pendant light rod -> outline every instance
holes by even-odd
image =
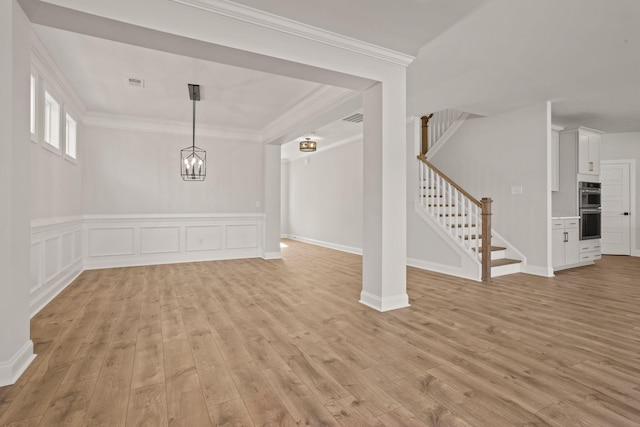
[[[197,100],[193,99],[193,110],[192,129],[192,146],[195,151],[195,125],[196,119],[195,121],[196,109],[196,101]]]
[[[189,96],[193,103],[193,108],[192,131],[192,146],[195,151],[195,127],[196,105],[196,101],[200,101],[200,86],[196,84],[188,84]]]

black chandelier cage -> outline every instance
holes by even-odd
[[[193,103],[192,140],[192,145],[181,150],[181,176],[184,181],[204,181],[206,174],[206,151],[200,148],[195,145],[195,128],[196,106],[196,101],[200,101],[200,86],[195,84],[188,84],[189,92],[189,96]]]

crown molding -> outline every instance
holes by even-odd
[[[118,115],[96,112],[87,112],[82,119],[85,126],[123,130],[159,133],[177,135],[192,135],[192,123],[154,119],[139,117]],[[196,128],[196,137],[210,137],[228,140],[260,143],[260,132],[243,129],[226,128],[204,125],[198,125]]]
[[[55,61],[35,32],[31,29],[30,34],[31,56],[31,61],[32,65],[54,90],[62,96],[65,104],[71,107],[71,111],[80,117],[86,112],[86,107],[77,95],[72,86],[57,65]]]
[[[407,67],[416,57],[393,50],[319,28],[273,14],[226,0],[170,0],[174,2],[196,8],[227,17],[287,34],[303,38],[392,63]]]
[[[322,86],[306,97],[268,125],[262,129],[262,141],[267,142],[278,136],[288,131],[297,125],[332,108],[353,97],[359,95],[354,90],[347,89],[330,86]]]

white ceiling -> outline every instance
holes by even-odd
[[[553,101],[553,122],[565,126],[583,125],[607,132],[640,131],[640,4],[638,0],[600,0],[326,0],[319,2],[292,0],[235,0],[241,4],[402,52],[419,56],[407,69],[408,114],[417,116],[446,108],[454,108],[482,115],[487,115],[547,100]],[[39,27],[39,34],[90,110],[189,121],[191,116],[185,84],[192,82],[203,84],[203,99],[211,103],[198,105],[199,116],[217,126],[261,129],[286,114],[302,100],[322,88],[320,84],[169,54]],[[148,86],[142,90],[125,87],[127,77],[144,78]],[[341,131],[336,131],[336,139],[345,140]]]
[[[419,57],[408,69],[409,111],[413,113],[451,107],[483,115],[487,115],[547,100],[552,100],[553,121],[562,126],[587,126],[607,132],[621,132],[640,131],[640,2],[636,0],[603,1],[599,0],[491,0],[422,48]]]
[[[187,83],[201,84],[201,100],[196,107],[197,123],[225,129],[240,129],[260,131],[295,107],[306,98],[326,86],[321,84],[173,54],[115,42],[42,26],[34,25],[36,33],[58,65],[89,112],[122,116],[182,122],[190,122],[192,118],[192,102],[189,98]],[[130,86],[127,81],[130,77],[144,80],[144,88]]]

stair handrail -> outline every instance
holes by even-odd
[[[469,199],[469,200],[480,208],[482,208],[482,202],[478,200],[470,194],[430,162],[426,158],[423,154],[417,156],[419,160],[420,160],[424,163],[437,174],[450,184]]]
[[[478,200],[470,194],[454,181],[427,160],[425,154],[421,154],[416,157],[440,179],[431,179],[427,177],[423,168],[420,168],[420,182],[419,197],[420,203],[424,206],[426,195],[424,183],[427,179],[429,185],[426,189],[429,190],[431,186],[438,186],[440,180],[445,181],[449,188],[436,189],[440,197],[447,198],[442,202],[448,202],[449,209],[453,206],[452,201],[458,198],[450,188],[454,189],[459,193],[471,204],[475,206],[475,210],[463,205],[463,210],[473,217],[473,220],[480,223],[480,227],[482,239],[482,244],[474,247],[469,243],[466,247],[472,254],[475,250],[474,256],[481,262],[482,272],[482,281],[488,281],[491,277],[491,218],[492,214],[491,209],[492,199],[487,197]],[[448,229],[447,231],[458,239],[461,231],[462,224],[457,223],[458,218],[454,224],[456,228],[455,233]],[[432,209],[431,214],[435,216],[442,215],[438,209]],[[468,240],[472,240],[470,236]]]

